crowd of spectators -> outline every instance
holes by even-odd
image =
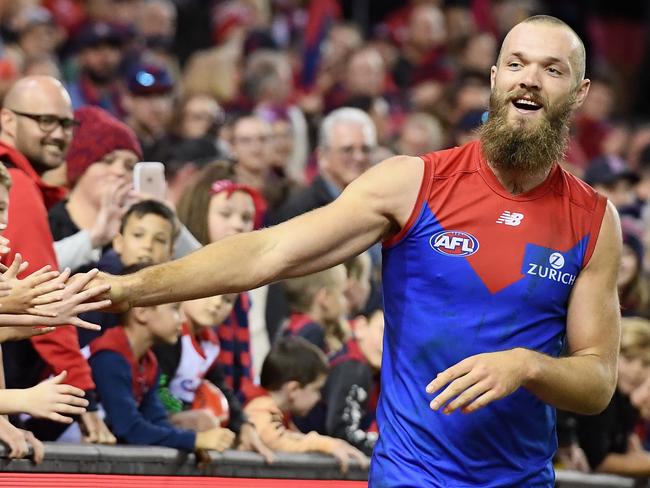
[[[618,284],[624,322],[619,388],[607,411],[593,419],[561,414],[558,467],[650,476],[650,321],[650,104],[644,92],[650,72],[650,8],[642,2],[507,0],[314,1],[292,0],[18,0],[0,3],[0,160],[9,170],[0,172],[0,249],[6,269],[0,277],[0,325],[45,326],[49,328],[1,328],[5,385],[17,399],[0,402],[0,413],[12,414],[11,423],[0,416],[0,439],[9,445],[12,458],[26,455],[26,441],[34,445],[36,462],[42,458],[40,440],[163,445],[196,452],[240,446],[273,461],[272,449],[332,453],[345,469],[351,458],[364,465],[377,439],[374,411],[379,390],[383,326],[380,245],[333,269],[249,291],[176,304],[136,308],[123,315],[99,311],[102,303],[82,304],[102,288],[80,291],[98,270],[118,274],[181,257],[209,243],[285,221],[331,202],[368,167],[396,153],[415,156],[475,140],[490,98],[490,71],[503,36],[514,24],[533,14],[554,14],[569,23],[586,41],[591,92],[574,119],[569,148],[561,164],[607,196],[622,214],[624,249]],[[164,200],[133,190],[133,170],[138,161],[162,161],[168,190]]]

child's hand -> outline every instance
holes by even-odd
[[[20,281],[16,276],[28,266],[28,262],[22,262],[21,254],[16,254],[14,260],[7,270],[2,275],[3,287],[2,294],[6,296],[0,297],[0,313],[11,314],[28,314],[49,317],[53,316],[51,312],[36,308],[39,305],[45,305],[58,299],[53,293],[65,287],[59,278],[59,272],[51,270],[51,266],[45,266]],[[5,288],[9,286],[9,291]]]
[[[9,241],[10,243],[9,239],[3,236],[0,236],[0,255],[2,255],[6,254],[10,252]],[[1,228],[0,231],[2,230]]]
[[[197,432],[196,436],[195,447],[197,449],[203,449],[216,450],[221,452],[231,447],[235,439],[235,433],[228,429],[220,427],[201,432]]]
[[[9,341],[15,341],[28,339],[32,337],[42,335],[53,331],[56,327],[38,327],[10,326],[8,327],[0,327],[0,344]],[[42,317],[34,316],[29,316],[34,318],[34,324],[42,323]]]
[[[24,390],[25,394],[25,404],[22,410],[34,417],[45,418],[50,420],[68,424],[74,420],[70,417],[61,414],[79,415],[85,412],[88,401],[83,398],[85,394],[83,390],[63,383],[67,374],[65,371],[54,377],[46,380],[31,388]]]
[[[0,439],[6,444],[9,449],[9,453],[8,457],[11,459],[22,458],[28,454],[29,445],[30,443],[33,450],[33,460],[35,464],[41,463],[44,456],[44,449],[43,445],[31,432],[14,427],[4,416],[0,416]]]
[[[108,284],[93,286],[83,290],[98,274],[98,269],[93,269],[87,273],[77,274],[68,281],[69,269],[62,274],[66,281],[65,289],[51,293],[56,300],[46,305],[40,305],[36,307],[40,312],[47,314],[42,323],[49,326],[69,324],[92,330],[101,330],[100,326],[78,318],[79,314],[104,308],[111,304],[111,300],[89,301],[107,292],[111,288]]]
[[[266,463],[270,464],[273,463],[274,459],[273,451],[263,443],[254,425],[246,422],[241,427],[239,438],[240,443],[239,444],[238,449],[258,452],[260,454],[264,457]]]
[[[362,469],[366,469],[369,465],[370,461],[368,457],[359,450],[341,439],[337,439],[334,450],[332,451],[332,455],[337,459],[340,465],[342,474],[348,471],[350,459],[355,459]]]

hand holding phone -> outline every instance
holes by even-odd
[[[135,166],[133,172],[134,190],[138,193],[148,194],[157,199],[164,200],[167,187],[165,178],[164,165],[160,162],[138,162]]]

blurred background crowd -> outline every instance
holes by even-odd
[[[333,201],[343,189],[370,166],[394,154],[419,155],[474,140],[490,98],[489,74],[504,35],[514,24],[533,14],[555,15],[570,24],[586,43],[590,94],[575,117],[564,167],[608,196],[622,216],[624,247],[619,283],[624,327],[619,388],[611,406],[600,416],[585,418],[561,414],[559,467],[650,476],[650,437],[647,430],[650,414],[650,214],[650,98],[643,94],[650,83],[650,7],[646,2],[597,0],[372,0],[4,0],[0,2],[0,97],[13,116],[38,126],[41,135],[17,131],[14,144],[36,171],[39,188],[64,188],[44,199],[57,265],[81,272],[96,267],[116,274],[167,261],[234,234],[276,224]],[[93,422],[79,422],[88,441],[169,445],[185,449],[229,447],[234,442],[267,455],[265,449],[330,452],[342,460],[371,454],[377,435],[374,421],[382,338],[380,246],[376,246],[341,267],[241,294],[185,303],[171,309],[136,309],[125,316],[93,312],[86,319],[103,325],[104,334],[80,329],[69,369],[90,366],[92,381],[79,385],[92,400],[88,410],[101,412]],[[4,345],[8,387],[29,387],[60,366],[38,341],[27,339]],[[9,91],[17,80],[44,75],[61,81],[70,97],[74,119]],[[168,190],[163,202],[133,191],[133,167],[139,161],[162,161]],[[44,440],[73,439],[76,434],[26,416],[14,419]],[[65,164],[49,163],[42,150],[48,143],[60,149]],[[34,214],[16,215],[23,233]],[[226,424],[239,437],[236,442],[223,432]],[[36,372],[30,360],[45,365]],[[164,331],[165,317],[175,317]]]

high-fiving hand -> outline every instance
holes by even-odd
[[[52,270],[50,266],[46,266],[34,272],[23,279],[19,279],[16,277],[28,267],[28,262],[23,262],[21,254],[16,254],[13,261],[6,271],[0,275],[0,280],[4,297],[0,297],[0,313],[9,314],[28,314],[49,317],[53,316],[53,312],[37,308],[38,305],[46,305],[59,299],[54,292],[64,288],[65,284],[59,277],[59,272]]]
[[[65,283],[65,287],[50,294],[55,300],[45,305],[37,305],[38,310],[55,314],[44,318],[43,325],[58,325],[69,324],[92,330],[99,330],[100,326],[78,318],[78,314],[105,308],[111,304],[111,300],[90,301],[95,298],[107,292],[111,286],[107,284],[101,284],[84,289],[98,274],[98,270],[94,269],[86,273],[78,274],[71,278],[69,270],[64,271],[57,279]]]

